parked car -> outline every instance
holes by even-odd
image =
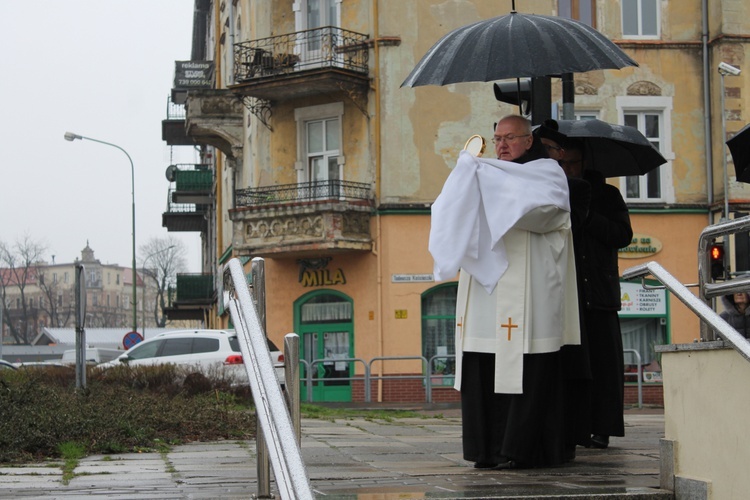
[[[0,360],[0,370],[15,370],[18,368],[13,364],[4,360]]]
[[[123,351],[116,349],[97,348],[87,347],[85,351],[85,359],[87,364],[97,364],[109,361],[114,359],[123,353]],[[62,363],[75,365],[76,361],[76,349],[71,349],[63,352],[62,359]]]
[[[186,366],[194,366],[203,373],[210,373],[218,368],[224,370],[238,381],[245,381],[247,378],[238,338],[233,330],[207,330],[188,330],[163,333],[139,343],[111,361],[97,365],[105,369],[125,363],[131,366],[165,364],[170,363]],[[284,374],[284,354],[268,339],[268,346],[277,377],[282,385],[285,381]]]

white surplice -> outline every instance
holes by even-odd
[[[477,158],[463,151],[433,206],[429,249],[435,261],[434,272],[436,280],[452,279],[461,268],[456,311],[456,371],[455,388],[460,390],[462,353],[466,351],[495,353],[495,393],[522,394],[523,355],[558,351],[563,344],[580,344],[576,279],[569,210],[568,185],[562,170],[554,160],[543,159],[521,164],[506,161]]]

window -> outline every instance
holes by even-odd
[[[343,178],[343,157],[341,153],[342,133],[341,126],[344,108],[342,103],[334,103],[325,105],[295,109],[295,118],[297,122],[298,140],[298,161],[296,165],[299,183],[311,182],[309,192],[301,192],[299,197],[314,198],[328,198],[339,195],[340,189],[340,182]]]
[[[120,277],[119,272],[116,276],[116,284],[120,285]]]
[[[332,189],[337,186],[340,179],[338,162],[340,127],[338,118],[325,119],[306,122],[306,132],[308,179],[314,183],[316,188],[325,184]],[[332,191],[324,194],[333,195]],[[336,189],[336,196],[339,190]]]
[[[192,344],[193,338],[174,338],[172,339],[167,339],[164,344],[163,348],[159,354],[159,357],[191,354]]]
[[[671,162],[674,158],[671,148],[671,115],[672,99],[668,97],[643,97],[630,96],[617,98],[617,105],[620,116],[621,123],[638,129],[661,153],[669,161],[645,175],[622,177],[620,187],[626,202],[657,202],[666,203],[674,201],[671,170]]]
[[[140,346],[136,346],[130,349],[127,355],[129,359],[143,359],[156,357],[156,355],[164,340],[158,340],[152,342],[146,343]]]
[[[622,29],[623,37],[628,38],[655,38],[659,36],[659,17],[658,0],[622,0]]]
[[[457,288],[457,283],[444,284],[425,292],[422,297],[422,354],[429,362],[434,356],[438,356],[432,363],[431,369],[433,374],[433,385],[452,385],[454,381],[455,369],[455,358],[442,356],[455,356],[455,315]],[[442,379],[436,379],[435,375],[443,375]]]
[[[305,37],[298,42],[297,50],[303,61],[308,62],[321,61],[331,57],[334,34],[327,27],[332,26],[337,28],[340,24],[340,8],[342,0],[295,0],[293,4],[293,10],[295,14],[295,25],[297,31],[306,31]]]
[[[65,272],[64,275],[64,283],[68,283],[68,277],[69,279],[68,272]]]
[[[599,119],[599,114],[598,112],[590,111],[576,111],[575,114],[575,119],[578,120],[582,120]]]
[[[565,18],[574,19],[595,28],[596,26],[596,0],[558,0],[558,15]]]
[[[63,304],[63,298],[62,294],[58,294],[57,300],[57,304],[58,306],[62,306]]]
[[[220,343],[218,339],[197,337],[193,339],[192,353],[203,353],[214,352],[219,351],[220,347]]]
[[[57,283],[57,273],[53,273],[53,283]]]

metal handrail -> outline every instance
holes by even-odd
[[[714,297],[750,290],[750,277],[744,277],[729,279],[721,283],[711,283],[710,276],[710,265],[707,258],[709,245],[714,242],[716,238],[750,230],[750,215],[742,218],[717,223],[704,228],[699,238],[698,249],[699,287],[701,296],[706,301]]]
[[[363,364],[365,371],[365,401],[370,403],[370,395],[369,378],[370,380],[369,367],[362,358],[320,358],[307,363],[304,359],[306,366],[306,374],[305,376],[307,392],[307,402],[313,402],[312,395],[312,385],[314,380],[321,381],[329,380],[344,381],[349,381],[360,380],[360,377],[338,377],[334,379],[313,379],[313,370],[316,365],[329,362],[360,362]]]
[[[703,321],[707,324],[746,359],[750,361],[750,342],[746,339],[722,318],[707,304],[688,290],[686,286],[681,283],[657,262],[653,261],[632,267],[623,272],[623,278],[627,280],[638,279],[645,280],[647,276],[652,276],[659,281]]]
[[[638,407],[641,408],[643,407],[643,380],[641,369],[642,371],[642,359],[640,354],[637,350],[633,349],[623,349],[623,353],[629,352],[635,354],[637,361],[637,380],[638,402]],[[625,375],[632,375],[632,373],[625,372]]]
[[[250,294],[242,265],[238,258],[233,258],[227,264],[224,270],[224,305],[230,312],[237,334],[256,409],[256,415],[265,438],[272,464],[278,490],[283,499],[313,499],[312,487],[308,478],[289,412],[285,403],[270,355],[266,338]]]

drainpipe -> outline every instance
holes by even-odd
[[[224,163],[221,151],[214,147],[215,168],[215,181],[217,188],[214,211],[216,237],[213,251],[209,251],[210,258],[211,272],[215,272],[218,256],[224,253],[222,248],[223,236],[222,197],[221,187],[222,183]],[[215,72],[215,89],[221,89],[223,85],[222,74],[222,69],[221,48],[219,41],[222,25],[221,21],[220,2],[214,0],[214,50]],[[213,324],[218,322],[218,304],[213,305],[214,310],[211,319]],[[211,241],[210,234],[207,234],[206,241],[209,246]]]
[[[373,0],[373,46],[374,52],[373,91],[375,103],[374,130],[375,164],[376,171],[375,180],[375,197],[376,209],[380,206],[381,194],[381,119],[381,114],[379,66],[379,9],[378,0]],[[376,313],[378,342],[378,356],[383,357],[384,353],[382,296],[383,292],[382,273],[382,257],[380,245],[381,241],[381,217],[379,212],[376,212],[376,248],[374,252],[377,259],[377,309]],[[383,380],[378,379],[377,401],[381,403],[382,399]],[[380,375],[384,374],[381,361],[380,365]]]
[[[708,26],[708,0],[702,0],[702,32],[701,37],[702,41],[703,61],[703,87],[704,109],[704,128],[705,140],[706,162],[707,203],[709,208],[708,219],[708,225],[713,224],[711,209],[710,208],[714,201],[713,187],[712,136],[710,79],[710,64],[708,40],[709,31]]]

